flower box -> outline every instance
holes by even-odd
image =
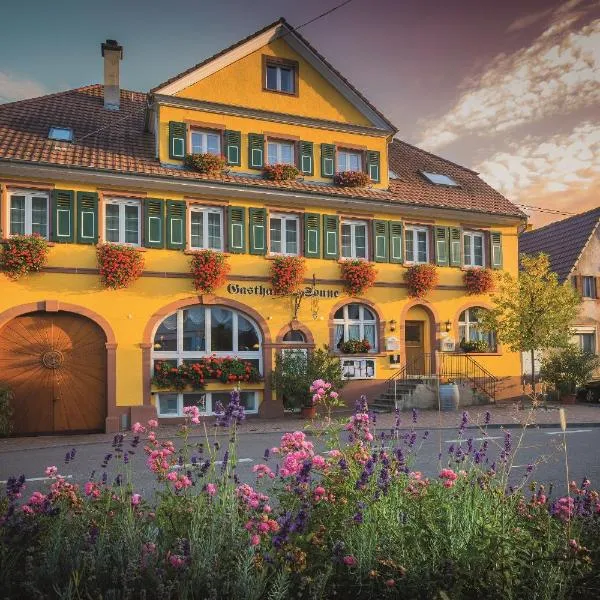
[[[343,171],[336,174],[334,178],[334,183],[339,186],[344,187],[366,187],[370,183],[370,179],[367,173],[360,171]]]
[[[349,339],[345,341],[340,345],[340,349],[342,353],[347,354],[362,354],[367,353],[371,350],[371,346],[368,340]]]
[[[404,275],[404,279],[408,287],[409,296],[417,298],[423,298],[437,285],[439,278],[436,266],[432,264],[417,264],[409,267]]]
[[[274,259],[271,264],[271,272],[270,274],[273,291],[276,296],[288,296],[297,293],[303,283],[306,267],[305,262],[303,257],[295,256],[279,256]]]
[[[132,283],[140,277],[143,271],[144,265],[144,258],[137,248],[120,244],[106,243],[100,245],[97,249],[97,259],[101,281],[104,287],[115,290],[129,287]]]
[[[468,269],[464,274],[464,282],[468,295],[474,295],[490,293],[494,290],[494,273],[489,269]]]
[[[263,173],[266,179],[274,181],[285,181],[294,180],[299,176],[300,172],[294,165],[279,163],[278,164],[266,165],[263,168]]]
[[[365,293],[369,288],[373,286],[376,280],[377,271],[374,265],[364,260],[343,260],[340,264],[340,274],[344,284],[345,288],[349,295],[354,296],[359,296]]]
[[[207,174],[218,175],[225,169],[227,162],[224,156],[212,154],[213,153],[200,153],[196,154],[187,155],[185,159],[185,165],[200,173]]]
[[[39,272],[45,265],[47,261],[48,251],[48,243],[46,239],[37,234],[31,235],[18,235],[10,237],[2,242],[2,249],[0,252],[0,267],[8,278],[14,280],[33,272]]]
[[[226,282],[230,270],[230,266],[227,261],[227,258],[222,252],[206,249],[193,252],[190,264],[190,271],[192,276],[194,288],[199,294],[211,294]]]

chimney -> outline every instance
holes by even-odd
[[[120,92],[119,69],[119,63],[123,56],[123,49],[116,40],[106,40],[106,42],[101,44],[101,52],[104,59],[104,107],[109,110],[119,110],[120,106]]]

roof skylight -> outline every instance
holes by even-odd
[[[458,187],[459,185],[456,181],[449,176],[444,174],[428,172],[422,171],[423,176],[432,183],[436,185],[442,185],[453,186]]]
[[[51,126],[47,137],[51,140],[67,142],[73,142],[73,132],[72,128]]]

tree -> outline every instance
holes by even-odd
[[[570,325],[576,317],[581,300],[573,287],[559,282],[556,274],[550,271],[549,257],[545,254],[541,253],[533,256],[520,255],[521,270],[517,278],[505,273],[499,276],[496,291],[491,297],[494,304],[493,308],[480,314],[480,326],[485,330],[494,331],[499,342],[507,345],[512,351],[529,352],[531,356],[532,370],[532,387],[535,396],[535,352],[568,346],[570,335]]]
[[[556,350],[544,358],[541,369],[541,373],[545,380],[552,384],[558,392],[567,393],[575,393],[578,387],[584,385],[589,382],[595,369],[600,366],[600,358],[593,354],[585,352],[573,344],[571,344],[564,348]]]

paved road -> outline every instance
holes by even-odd
[[[25,474],[29,481],[27,488],[28,494],[37,489],[44,489],[47,484],[44,473],[45,466],[56,465],[61,473],[79,484],[86,482],[94,470],[98,478],[105,469],[111,480],[123,469],[110,460],[107,469],[101,467],[105,455],[113,451],[109,443],[86,443],[82,435],[82,443],[78,446],[75,459],[65,465],[65,454],[71,450],[71,446],[58,446],[42,449],[4,448],[0,454],[0,481],[4,481],[11,475]],[[511,429],[513,448],[519,446],[514,455],[511,479],[514,483],[520,483],[528,464],[536,464],[533,479],[540,482],[553,483],[558,494],[565,489],[565,464],[564,453],[561,449],[564,434],[558,429],[527,429],[519,443],[520,430]],[[585,476],[590,478],[594,487],[600,488],[600,428],[581,428],[568,429],[566,435],[570,479],[579,481]],[[264,450],[278,444],[281,434],[241,434],[238,451],[238,475],[242,481],[253,481],[252,466],[263,461]],[[457,435],[455,430],[432,430],[420,450],[412,469],[422,470],[427,476],[434,477],[438,474],[440,448],[443,456],[442,461],[446,462],[449,445],[456,445]],[[141,445],[130,458],[129,464],[125,471],[125,477],[130,477],[136,491],[150,497],[156,488],[154,477],[145,466],[145,457]],[[497,457],[504,444],[504,436],[501,430],[491,429],[488,434],[490,449],[490,461]],[[479,445],[483,439],[482,434],[468,429],[465,437],[473,436],[475,445]],[[226,443],[227,437],[219,437],[221,446]],[[127,436],[123,448],[130,449]],[[193,443],[204,441],[200,438],[192,438]],[[218,454],[222,458],[224,447],[220,447]],[[422,432],[417,431],[419,437],[417,445],[421,442]],[[323,451],[323,443],[315,442]]]

